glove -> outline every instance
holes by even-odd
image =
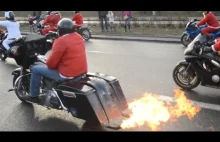
[[[212,48],[210,47],[204,47],[203,53],[204,52],[205,53],[209,53],[213,52]]]

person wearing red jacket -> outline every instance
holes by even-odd
[[[75,31],[74,24],[72,20],[67,18],[63,18],[58,24],[58,31],[60,38],[56,39],[53,45],[51,54],[49,56],[46,62],[46,65],[36,65],[32,67],[32,70],[30,84],[30,95],[27,95],[21,98],[33,102],[38,104],[39,100],[38,94],[39,95],[41,81],[41,77],[46,77],[53,80],[62,80],[74,78],[87,73],[88,68],[87,61],[85,46],[84,41],[81,35],[76,32]]]
[[[0,28],[0,33],[3,33],[5,31],[1,29]]]
[[[75,28],[78,28],[82,26],[83,24],[83,15],[79,12],[81,11],[75,11],[75,15],[73,16],[72,21],[75,21]]]
[[[214,32],[218,31],[218,30],[220,27],[217,17],[210,11],[206,11],[204,14],[204,18],[199,22],[197,24],[198,27],[202,25],[206,25],[205,24],[209,27],[202,29],[201,34],[205,35],[209,38],[210,38],[210,34],[208,34]]]
[[[205,53],[214,52],[219,52],[220,50],[220,38],[216,39],[215,38],[214,42],[213,42],[206,47],[205,46],[204,51]]]
[[[50,31],[56,31],[57,27],[57,23],[61,20],[61,16],[59,12],[57,11],[51,11],[50,13],[43,22],[42,25],[42,26],[49,25],[49,26],[48,28],[44,28],[42,31],[42,34],[45,35]]]

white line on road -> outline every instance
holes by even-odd
[[[106,54],[112,54],[114,53],[110,53],[98,51],[88,51],[87,49],[87,52],[93,53]]]
[[[206,103],[195,101],[191,101],[192,105],[201,107],[202,108],[213,110],[220,111],[220,105],[218,105]],[[160,100],[170,102],[175,102],[174,98],[169,96],[160,95],[159,98]]]

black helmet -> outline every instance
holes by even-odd
[[[53,11],[47,11],[47,15],[51,15],[49,14]]]
[[[11,11],[5,11],[5,16],[6,20],[14,20],[15,18],[15,14]]]
[[[66,34],[73,33],[75,31],[74,24],[72,20],[68,18],[65,18],[61,19],[58,23],[58,32],[59,36],[62,36]]]
[[[80,13],[80,11],[75,11],[75,14]]]

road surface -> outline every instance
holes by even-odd
[[[152,93],[170,98],[174,96],[173,89],[177,87],[172,78],[172,71],[177,62],[183,59],[183,54],[184,48],[179,44],[169,44],[163,43],[123,41],[99,40],[92,40],[86,43],[86,47],[90,72],[100,72],[112,75],[119,79],[127,99],[130,101],[140,98],[145,92]],[[22,104],[19,99],[18,100],[13,92],[8,92],[6,91],[12,87],[12,78],[11,71],[17,67],[13,59],[7,59],[6,62],[0,62],[1,69],[0,70],[0,77],[1,79],[0,84],[1,88],[0,93],[0,109],[1,107],[0,116],[1,119],[0,124],[0,131],[70,131],[97,130],[108,131],[111,129],[106,129],[102,127],[98,128],[92,128],[87,126],[83,126],[84,122],[85,121],[74,118],[69,114],[67,112],[55,110],[49,110],[40,106],[36,105],[31,106]],[[167,124],[161,131],[205,131],[220,130],[220,94],[218,90],[204,87],[199,87],[190,92],[186,92],[187,97],[197,102],[203,108],[192,121],[184,117],[180,118],[177,122],[171,124]],[[134,131],[149,131],[150,129],[146,127],[136,129],[128,129]]]

